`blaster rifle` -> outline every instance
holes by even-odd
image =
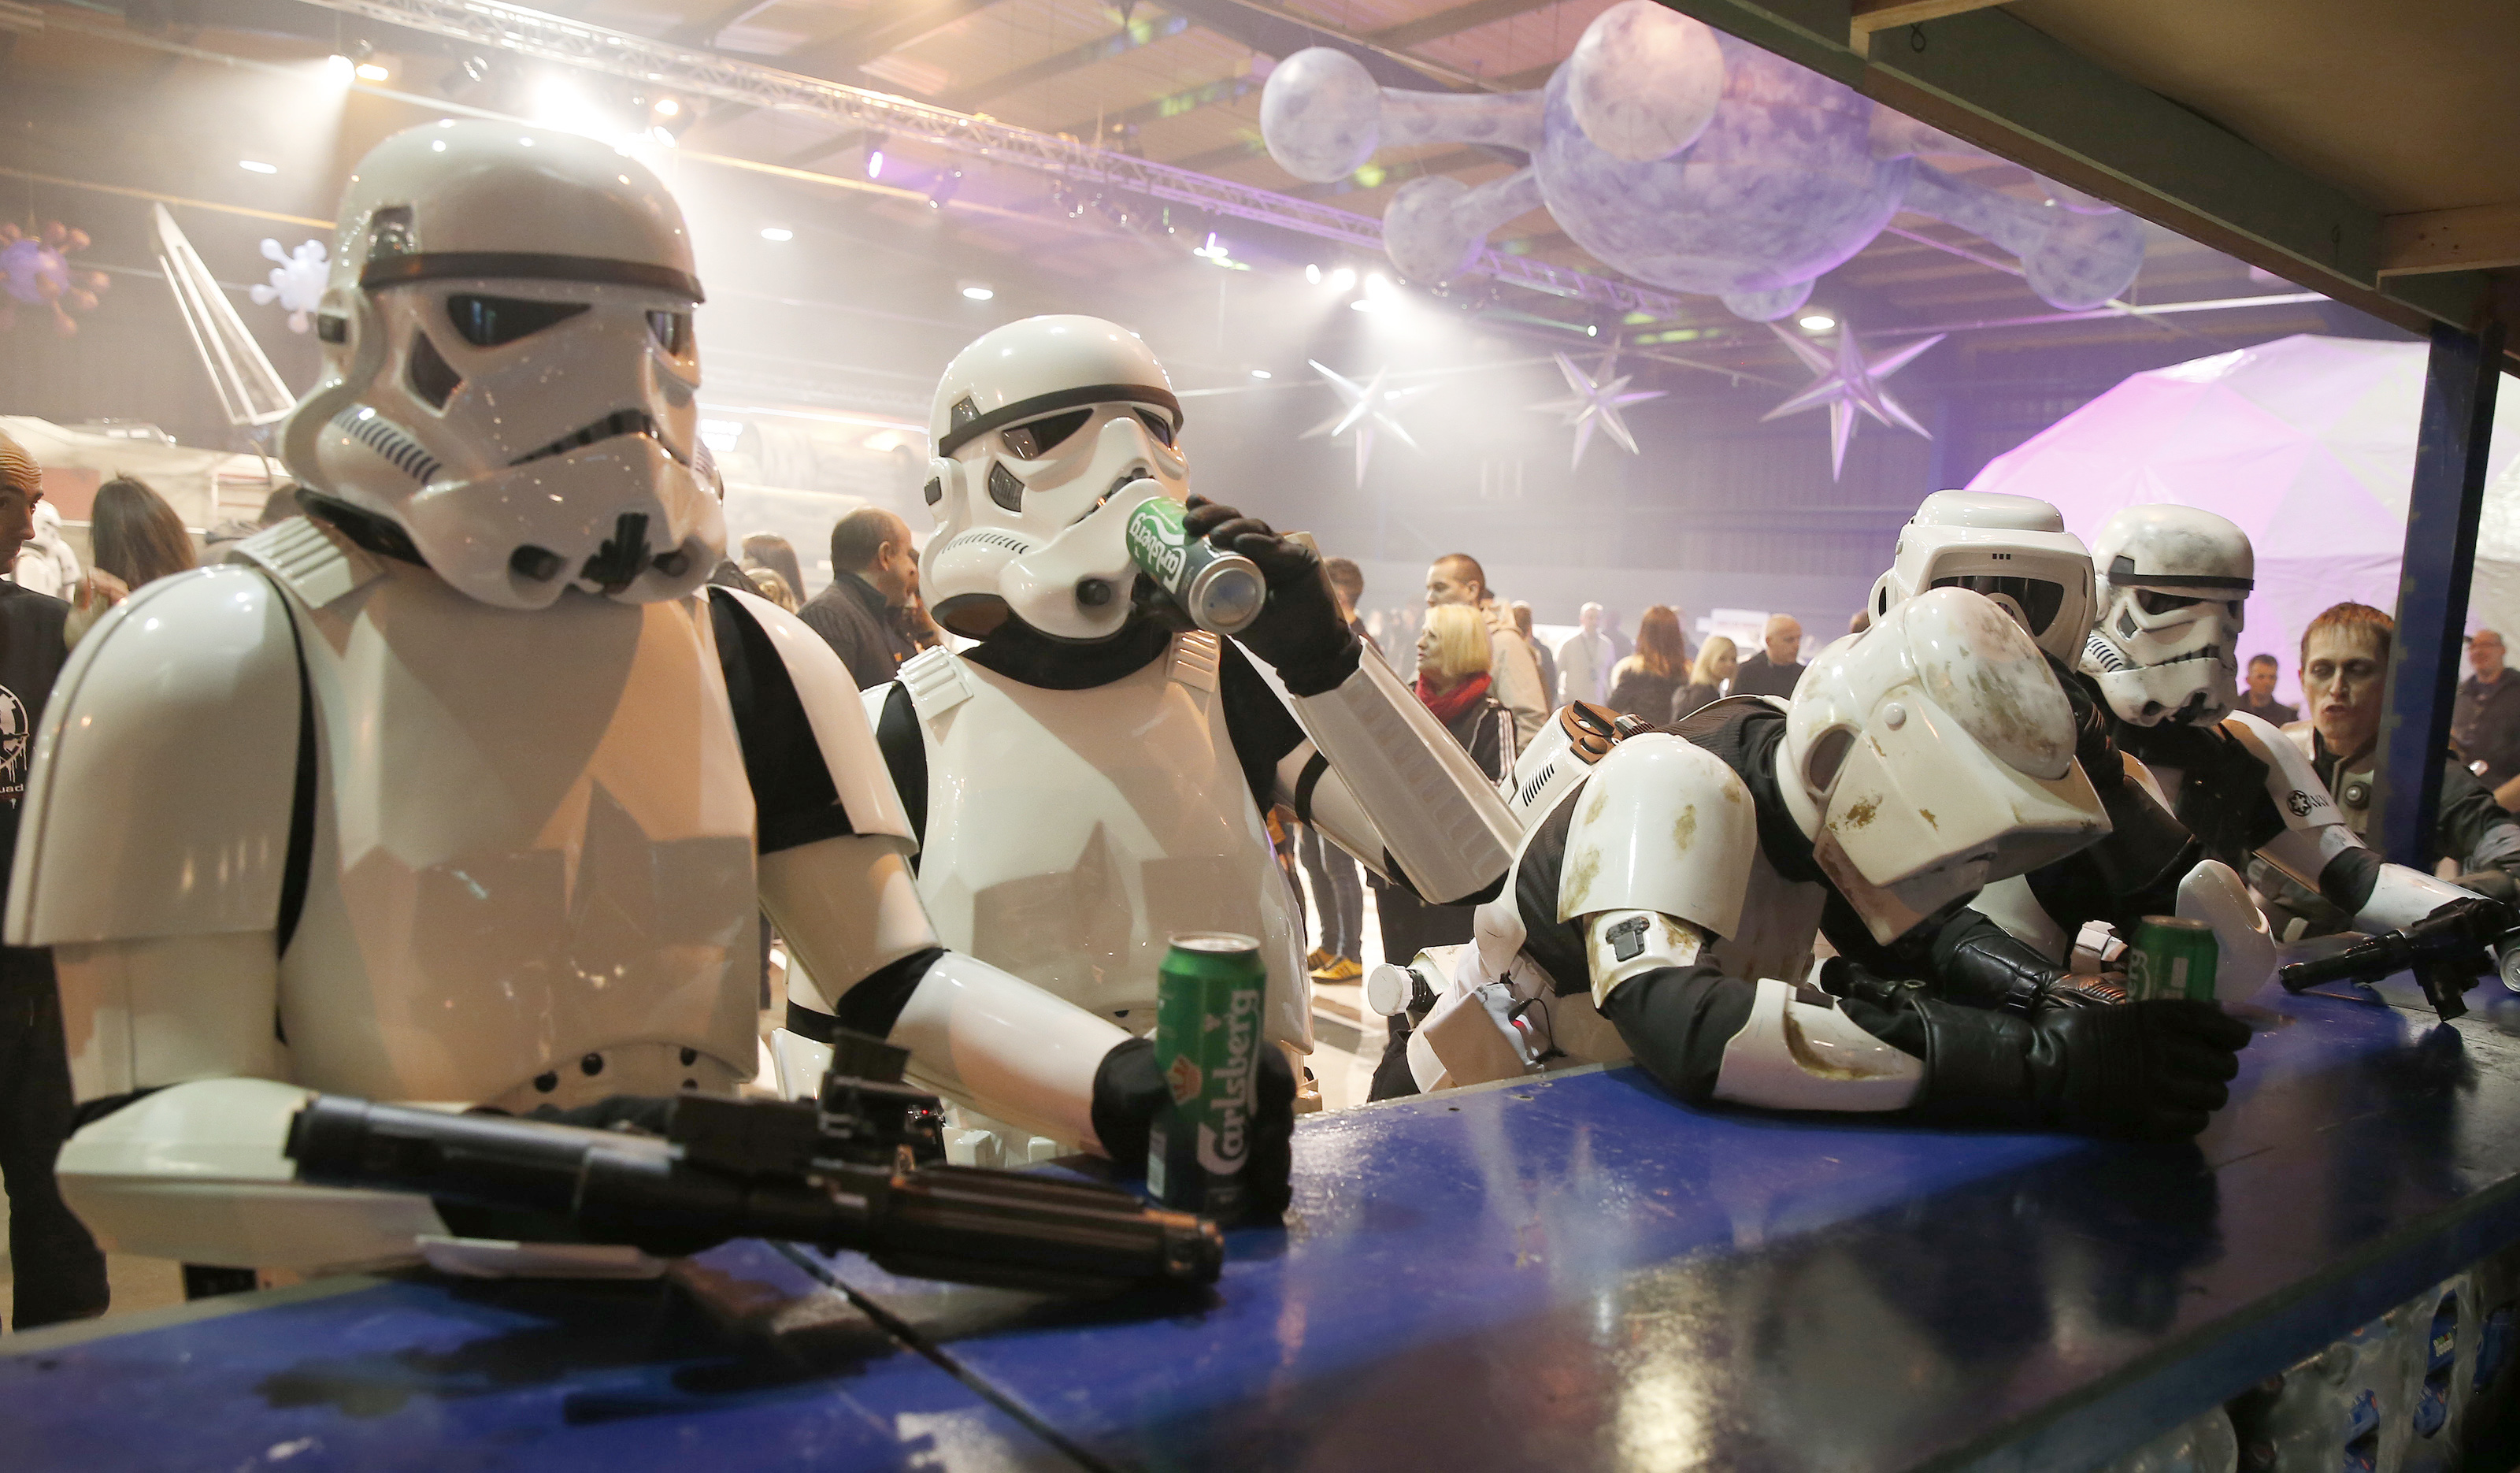
[[[2399,971],[2411,971],[2439,1017],[2452,1020],[2468,1011],[2462,995],[2479,975],[2501,969],[2504,954],[2520,951],[2520,911],[2498,900],[2477,898],[2451,902],[2404,930],[2383,933],[2330,956],[2287,964],[2277,974],[2282,987],[2293,994],[2331,981],[2372,982]]]
[[[1217,1226],[1200,1217],[1148,1208],[1124,1190],[1012,1172],[943,1165],[941,1102],[899,1081],[907,1053],[864,1036],[843,1036],[817,1102],[687,1095],[672,1098],[661,1137],[493,1114],[460,1114],[322,1094],[292,1118],[286,1149],[300,1180],[321,1185],[399,1191],[562,1218],[589,1242],[628,1244],[661,1256],[684,1256],[734,1238],[754,1236],[862,1252],[894,1273],[1083,1296],[1148,1285],[1200,1286],[1218,1278],[1224,1250]]]

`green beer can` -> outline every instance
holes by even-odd
[[[1132,559],[1175,599],[1200,628],[1221,635],[1233,635],[1249,626],[1261,614],[1266,598],[1266,581],[1256,564],[1243,555],[1217,548],[1205,538],[1192,538],[1186,529],[1187,507],[1167,496],[1155,496],[1130,511],[1125,527],[1125,541]]]
[[[1170,1088],[1170,1105],[1159,1113],[1149,1139],[1148,1189],[1161,1205],[1229,1222],[1240,1215],[1245,1201],[1250,1124],[1255,1106],[1258,1050],[1269,1045],[1263,1036],[1266,967],[1257,939],[1222,933],[1175,935],[1159,971],[1154,1059]]]
[[[2218,946],[2213,928],[2201,921],[2174,916],[2153,915],[2143,918],[2128,955],[2129,1000],[2179,997],[2215,1001]]]

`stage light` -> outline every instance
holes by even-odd
[[[1320,285],[1324,278],[1324,273],[1318,263],[1306,265],[1305,275],[1308,285]]]
[[[771,226],[763,228],[760,232],[761,237],[767,241],[784,243],[793,240],[793,231],[784,227]]]
[[[1272,375],[1270,371],[1263,369],[1254,369],[1249,371],[1252,379],[1265,381],[1271,379]]]
[[[1837,325],[1835,319],[1823,313],[1811,311],[1798,319],[1798,325],[1809,332],[1822,332],[1830,330]]]
[[[1349,303],[1352,310],[1363,312],[1369,312],[1374,309],[1373,299],[1367,298],[1359,298]]]
[[[330,74],[338,80],[346,83],[355,76],[356,66],[348,56],[338,54],[327,57],[326,67]]]
[[[968,299],[975,301],[986,301],[993,299],[995,291],[986,285],[972,284],[962,288],[961,295]]]
[[[1598,336],[1598,325],[1587,325],[1585,330],[1587,338],[1594,338]]]
[[[869,180],[879,180],[885,163],[883,152],[878,148],[869,152],[866,163],[866,175]]]
[[[1356,272],[1350,267],[1340,266],[1328,274],[1326,283],[1333,292],[1343,293],[1355,286],[1357,279]]]
[[[389,79],[390,71],[385,66],[372,62],[359,64],[355,69],[355,75],[362,79],[373,82],[382,82]]]
[[[1369,297],[1379,298],[1392,294],[1394,287],[1390,280],[1379,272],[1374,272],[1367,275],[1364,280],[1364,289]]]
[[[248,171],[265,175],[276,174],[279,170],[277,165],[257,161],[246,160],[240,161],[240,167]]]
[[[653,111],[657,116],[669,118],[679,115],[682,107],[677,100],[671,97],[660,98],[655,104]]]

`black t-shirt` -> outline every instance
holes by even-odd
[[[65,601],[0,581],[0,875],[4,875],[14,856],[21,806],[24,798],[32,758],[33,736],[66,657],[65,626],[70,608]]]

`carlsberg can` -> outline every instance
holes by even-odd
[[[1232,635],[1247,627],[1261,614],[1266,598],[1266,582],[1258,567],[1246,556],[1217,548],[1206,539],[1190,537],[1185,526],[1187,507],[1165,495],[1142,503],[1130,513],[1125,526],[1126,544],[1132,559],[1178,602],[1200,628],[1221,635]]]
[[[2201,921],[2174,916],[2144,916],[2128,955],[2128,1000],[2178,997],[2214,1001],[2218,947],[2213,928]]]
[[[1154,1039],[1155,1061],[1170,1088],[1170,1105],[1158,1114],[1150,1138],[1147,1183],[1162,1206],[1229,1221],[1239,1216],[1245,1201],[1249,1128],[1255,1104],[1258,1050],[1271,1046],[1263,1036],[1266,967],[1256,939],[1233,934],[1175,935],[1160,970]]]

